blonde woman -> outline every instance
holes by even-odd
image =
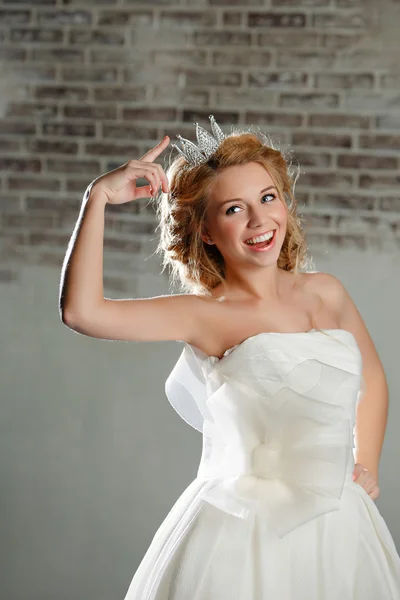
[[[169,146],[168,136],[143,156],[94,180],[85,194],[82,209],[66,255],[61,279],[60,311],[63,322],[71,328],[96,338],[142,341],[177,340],[184,342],[184,349],[166,383],[166,396],[187,423],[203,433],[203,450],[197,476],[178,499],[156,533],[128,588],[126,600],[400,600],[400,560],[390,533],[374,501],[379,495],[378,470],[387,417],[388,391],[384,369],[362,317],[341,282],[331,274],[312,271],[294,190],[296,179],[291,160],[258,131],[234,129],[226,136],[211,115],[212,135],[197,125],[197,145],[179,136],[181,148],[166,173],[154,160]],[[123,204],[149,195],[155,200],[160,231],[159,252],[174,281],[180,283],[182,294],[120,301],[103,298],[102,267],[105,204]],[[150,185],[136,187],[137,177],[146,178]]]

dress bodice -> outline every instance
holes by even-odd
[[[227,350],[222,358],[209,356],[194,346],[187,344],[165,384],[168,400],[184,420],[203,433],[203,449],[197,476],[211,483],[204,491],[204,500],[241,518],[246,518],[257,510],[265,510],[274,523],[277,534],[281,536],[313,517],[337,509],[346,479],[350,476],[354,462],[352,454],[356,407],[365,390],[365,383],[362,374],[362,357],[354,336],[348,331],[340,329],[326,329],[297,333],[260,333]]]

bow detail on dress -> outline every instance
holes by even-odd
[[[205,501],[239,518],[245,518],[257,512],[269,521],[279,538],[319,515],[339,509],[352,442],[351,422],[345,405],[356,391],[360,374],[355,374],[314,359],[308,359],[299,364],[286,376],[275,376],[265,368],[265,379],[257,378],[256,392],[254,384],[254,373],[247,372],[248,382],[243,371],[224,382],[208,399],[210,418],[205,420],[203,430],[204,447],[197,477],[212,481],[216,485],[206,486],[202,496]]]

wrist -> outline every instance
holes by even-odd
[[[91,203],[102,204],[105,206],[108,202],[108,198],[106,194],[97,186],[95,186],[96,180],[95,180],[90,183],[85,192],[84,198],[85,202],[90,201]]]

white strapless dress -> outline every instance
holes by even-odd
[[[259,333],[226,351],[223,358],[208,356],[200,349],[186,343],[182,353],[166,382],[167,397],[180,416],[203,434],[203,449],[197,476],[180,496],[158,529],[130,584],[124,600],[400,600],[400,559],[390,532],[375,503],[361,485],[352,481],[354,462],[354,429],[357,405],[366,390],[362,373],[362,357],[354,336],[344,329],[313,330],[303,333]]]

